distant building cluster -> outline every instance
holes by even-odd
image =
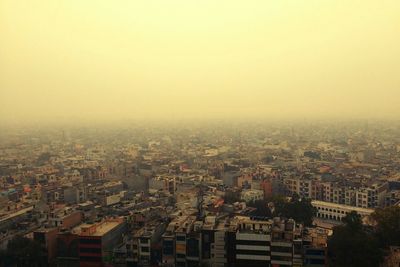
[[[234,126],[224,125],[181,127],[156,126],[152,127],[137,126],[127,127],[123,130],[112,129],[55,129],[5,132],[0,144],[0,250],[7,250],[7,244],[17,236],[25,236],[39,243],[48,266],[176,266],[180,267],[205,266],[220,267],[237,266],[308,266],[318,267],[327,266],[327,240],[334,226],[339,225],[345,216],[354,211],[361,215],[364,224],[372,224],[370,216],[376,208],[400,205],[400,133],[388,126],[384,132],[381,125],[315,125],[311,128],[306,125],[289,126],[282,124],[267,126]],[[276,196],[289,199],[295,197],[309,200],[316,211],[312,226],[307,227],[291,218],[254,215],[255,203],[262,203],[272,209],[271,203]],[[386,258],[386,262],[398,263],[398,250],[393,247]]]

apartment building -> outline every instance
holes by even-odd
[[[360,188],[356,193],[356,205],[357,207],[368,208],[372,208],[381,207],[385,206],[386,198],[388,191],[388,184],[389,183],[386,182],[382,183],[376,183],[369,185],[371,186]]]
[[[252,220],[247,217],[238,218],[238,223],[237,230],[235,238],[235,266],[239,267],[256,266],[268,266],[271,261],[271,225],[269,221],[260,221]]]
[[[165,224],[162,222],[154,222],[148,224],[135,232],[132,239],[127,242],[128,246],[132,249],[132,258],[129,259],[130,264],[133,266],[144,266],[142,267],[151,266],[157,264],[162,261],[161,242],[161,237],[165,230]]]
[[[317,198],[317,189],[318,185],[317,181],[298,178],[286,178],[283,182],[286,188],[286,191],[288,195],[292,195],[296,194],[302,197],[314,199]]]
[[[305,244],[303,238],[306,233],[301,225],[297,225],[293,219],[285,220],[277,217],[272,220],[262,220],[245,216],[240,216],[220,218],[211,215],[206,217],[203,221],[198,221],[194,216],[184,216],[178,217],[171,222],[162,236],[162,266],[183,266],[187,267],[197,266],[201,263],[214,267],[224,267],[233,266],[237,267],[260,266],[303,266]],[[307,246],[317,250],[321,247],[316,245],[311,246],[308,241]],[[311,260],[312,255],[309,262],[324,262]]]
[[[345,185],[333,182],[323,182],[316,180],[311,180],[296,178],[285,178],[283,182],[286,189],[286,194],[291,195],[296,194],[302,197],[333,203],[359,207],[362,208],[371,208],[384,207],[387,202],[389,189],[388,183],[384,182],[368,184],[362,187],[358,188],[354,186]]]

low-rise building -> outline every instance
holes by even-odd
[[[79,259],[81,267],[103,267],[106,262],[111,262],[111,259],[113,248],[120,244],[126,231],[126,224],[124,218],[108,218],[103,221],[98,223],[81,225],[76,231],[79,231]]]
[[[353,211],[357,212],[362,218],[366,218],[370,216],[374,211],[373,209],[363,208],[338,204],[327,202],[315,200],[311,202],[312,206],[316,208],[317,212],[316,217],[320,218],[325,219],[340,221],[348,214]]]

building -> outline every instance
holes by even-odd
[[[387,182],[383,183],[375,183],[367,187],[361,188],[356,192],[356,205],[357,207],[366,208],[371,208],[384,207],[385,205],[387,192],[389,187]]]
[[[63,200],[65,203],[72,204],[81,203],[85,201],[86,201],[88,192],[87,193],[87,189],[85,186],[77,184],[77,185],[63,187]]]
[[[83,215],[81,211],[77,211],[70,208],[62,208],[64,209],[57,210],[50,212],[48,220],[51,226],[56,227],[67,229],[74,227],[79,224],[81,223]]]
[[[272,197],[272,184],[271,180],[265,179],[260,183],[261,190],[262,189],[264,192],[264,199],[268,199],[268,198]]]
[[[235,266],[302,266],[303,262],[303,245],[302,237],[303,231],[302,227],[296,225],[293,220],[283,220],[279,218],[275,218],[272,220],[258,220],[248,217],[237,217],[237,226],[235,238]]]
[[[57,235],[57,267],[79,267],[79,238],[78,234],[73,232],[69,230],[61,230]]]
[[[268,266],[271,261],[271,254],[270,250],[271,246],[271,223],[268,221],[258,221],[252,220],[247,217],[239,218],[237,231],[235,235],[235,266],[239,267],[258,266]]]
[[[300,196],[314,200],[318,200],[332,203],[341,204],[363,208],[371,208],[384,207],[387,202],[389,188],[389,184],[387,182],[383,182],[368,184],[363,184],[363,186],[358,187],[354,186],[350,186],[347,184],[341,184],[338,182],[324,182],[316,180],[297,178],[284,178],[283,183],[286,194],[290,196],[296,194]]]
[[[323,267],[328,266],[327,263],[327,249],[322,247],[305,247],[304,250],[304,266],[307,267]]]
[[[108,218],[101,222],[93,224],[86,224],[79,226],[79,259],[81,267],[104,267],[106,262],[112,262],[112,249],[122,242],[126,229],[126,224],[123,218]]]
[[[317,227],[315,228],[306,228],[306,234],[303,235],[303,246],[304,254],[303,252],[304,262],[304,267],[324,267],[328,266],[327,251],[327,244],[328,234],[333,231]]]
[[[374,211],[373,209],[363,208],[332,203],[321,201],[314,200],[310,203],[317,209],[317,217],[319,218],[333,220],[340,221],[348,214],[353,211],[357,212],[364,220],[364,218],[368,218]]]
[[[22,208],[16,211],[10,212],[7,213],[3,215],[2,213],[0,216],[0,231],[5,231],[9,229],[13,226],[26,219],[32,212],[34,207],[33,206],[29,206],[29,207]]]
[[[59,231],[57,227],[52,227],[54,228],[42,228],[34,231],[33,234],[33,239],[37,242],[41,244],[42,248],[43,251],[47,258],[47,262],[51,264],[55,261],[57,254],[57,237],[58,231]]]
[[[165,223],[161,222],[148,223],[148,224],[135,232],[132,239],[126,243],[132,248],[132,257],[126,261],[129,262],[129,266],[142,266],[144,267],[158,265],[162,260],[161,241],[161,237],[165,230]]]
[[[149,181],[149,190],[152,191],[162,191],[169,194],[174,195],[177,190],[177,178],[173,176],[157,176],[159,177],[150,178]]]
[[[274,218],[271,231],[271,266],[302,266],[302,228],[295,224],[294,220],[290,219],[285,221],[279,218]]]
[[[243,190],[241,193],[241,199],[247,203],[254,201],[260,200],[264,199],[264,191],[262,190],[251,189],[247,190]]]

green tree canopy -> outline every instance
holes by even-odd
[[[42,248],[40,244],[32,240],[25,237],[20,236],[16,236],[8,242],[7,249],[1,252],[0,263],[5,266],[14,266],[18,267],[27,266],[37,267],[46,266],[46,258],[43,252]]]
[[[271,211],[270,210],[267,205],[268,203],[264,200],[258,200],[254,201],[251,201],[248,205],[248,206],[256,208],[256,211],[251,214],[254,216],[267,217],[271,217],[272,215]]]
[[[227,190],[225,193],[224,199],[225,203],[230,204],[232,204],[236,202],[240,201],[240,193],[239,191],[235,191]]]
[[[378,266],[382,259],[382,254],[377,240],[373,234],[365,230],[363,227],[360,215],[353,211],[350,213],[343,219],[344,225],[334,227],[332,236],[328,240],[328,249],[330,261],[330,266],[336,267],[369,267]]]
[[[382,247],[386,247],[391,246],[400,246],[400,207],[396,206],[392,206],[381,209],[377,209],[372,215],[372,218],[376,221],[377,225],[376,226],[376,233]]]
[[[294,195],[289,202],[284,198],[274,197],[276,198],[271,199],[274,204],[275,208],[273,215],[283,217],[289,218],[293,218],[296,222],[301,223],[307,226],[312,226],[313,218],[316,214],[316,209],[312,205],[310,199],[300,198],[296,195]]]

